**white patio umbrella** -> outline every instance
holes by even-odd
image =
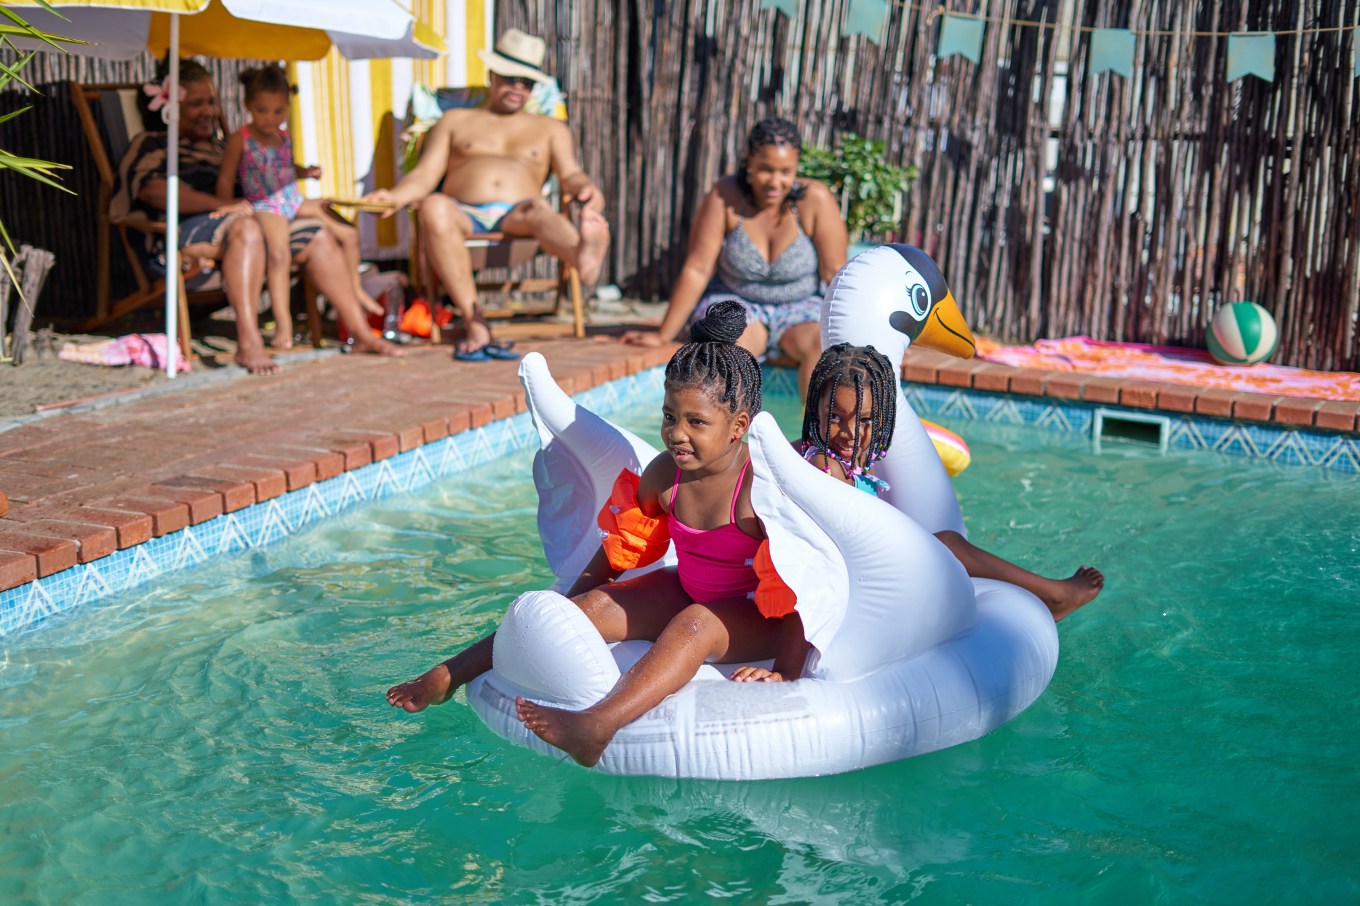
[[[231,59],[317,60],[334,48],[349,59],[397,57],[434,58],[445,49],[439,37],[398,0],[106,0],[50,3],[67,21],[59,20],[28,0],[11,0],[7,5],[29,7],[19,11],[39,30],[90,42],[62,46],[74,54],[123,60],[150,51],[158,56],[170,52],[168,134],[179,135],[179,60],[183,53]],[[178,273],[178,141],[169,141],[167,165],[167,275]],[[167,278],[165,311],[167,346],[177,334],[178,280]],[[166,375],[175,376],[175,356],[167,355]],[[21,47],[52,49],[42,43],[15,41]]]

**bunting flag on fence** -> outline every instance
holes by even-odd
[[[886,15],[887,7],[886,0],[850,0],[845,21],[841,33],[847,36],[862,34],[876,43],[881,42],[887,19]]]
[[[1228,37],[1227,70],[1226,81],[1231,82],[1248,75],[1254,75],[1267,81],[1274,81],[1275,39],[1274,34],[1233,34]]]
[[[950,13],[932,5],[918,5],[898,0],[891,4],[886,0],[850,0],[842,33],[847,36],[861,34],[876,42],[882,41],[891,5],[940,15],[942,21],[937,48],[937,59],[960,54],[976,63],[980,62],[986,23],[995,20],[985,16]],[[1212,39],[1227,38],[1226,81],[1230,82],[1251,75],[1273,82],[1276,36],[1352,31],[1358,34],[1351,41],[1355,47],[1353,64],[1354,78],[1360,78],[1360,26],[1320,26],[1276,32],[1235,33],[1231,32],[1192,32],[1196,37]],[[1092,75],[1108,71],[1130,78],[1133,73],[1136,29],[1100,28],[1069,25],[1056,27],[1067,30],[1091,32],[1088,61]],[[796,12],[796,0],[759,0],[759,8],[779,11],[792,18]],[[1006,18],[1004,23],[1011,28],[1036,27],[1054,28],[1054,24]]]
[[[772,9],[783,12],[786,16],[793,18],[796,14],[795,0],[760,0],[759,9]]]
[[[415,83],[436,87],[485,84],[486,72],[476,50],[493,46],[491,0],[413,0],[414,13],[443,39],[448,52],[432,60],[386,59],[348,61],[333,52],[318,62],[290,64],[290,78],[298,87],[289,121],[296,160],[321,166],[322,179],[301,184],[307,197],[352,197],[396,184],[401,158],[399,133]],[[409,255],[409,217],[359,216],[362,256],[367,260],[392,260]]]
[[[1100,28],[1095,30],[1091,36],[1089,56],[1089,70],[1092,75],[1105,71],[1111,71],[1128,78],[1132,77],[1135,44],[1134,33],[1125,29]]]
[[[938,58],[942,59],[955,54],[961,55],[978,64],[981,59],[981,51],[985,25],[981,19],[944,14],[937,53]]]

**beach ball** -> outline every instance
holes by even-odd
[[[1274,353],[1278,340],[1278,331],[1272,316],[1261,306],[1253,302],[1242,301],[1224,306],[1215,313],[1206,339],[1209,353],[1217,362],[1227,365],[1249,365],[1265,361]]]

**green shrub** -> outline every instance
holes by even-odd
[[[803,150],[799,171],[801,175],[822,181],[840,198],[846,211],[847,227],[851,237],[880,235],[900,229],[900,198],[916,177],[916,168],[892,166],[884,158],[884,142],[868,140],[852,133],[842,135],[835,149],[816,147]]]

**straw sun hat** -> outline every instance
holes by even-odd
[[[540,69],[546,53],[546,44],[543,39],[512,28],[503,33],[498,39],[492,51],[479,49],[478,54],[489,71],[504,77],[524,77],[540,82],[551,82],[551,77]]]

